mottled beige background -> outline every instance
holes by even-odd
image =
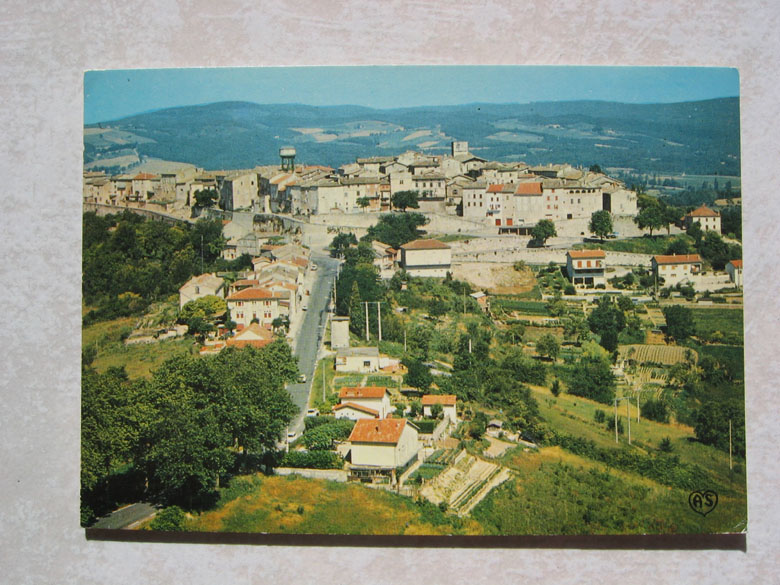
[[[773,261],[777,256],[778,75],[780,11],[772,1],[609,1],[514,2],[505,0],[344,2],[294,1],[48,1],[4,0],[0,5],[0,192],[2,196],[2,281],[0,297],[3,319],[0,490],[0,581],[8,583],[372,583],[594,583],[769,583],[778,580],[778,484],[776,364],[777,286]],[[584,64],[732,66],[741,71],[745,220],[749,507],[748,553],[619,551],[359,549],[140,544],[87,541],[78,525],[79,331],[82,110],[82,71],[91,68],[253,65],[417,64]]]

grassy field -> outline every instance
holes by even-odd
[[[192,338],[169,340],[148,344],[137,344],[126,346],[120,339],[123,330],[127,331],[132,328],[137,318],[129,317],[96,323],[82,329],[82,348],[94,345],[98,349],[97,356],[91,365],[99,372],[103,372],[110,367],[124,367],[128,375],[132,379],[150,376],[152,371],[172,356],[182,353],[190,353],[194,348]]]
[[[546,307],[546,303],[522,299],[511,296],[499,296],[497,295],[491,298],[491,306],[494,310],[500,308],[507,312],[516,311],[520,313],[529,315],[546,316],[549,314]]]
[[[145,377],[150,377],[152,372],[166,360],[178,354],[193,352],[194,347],[192,339],[184,339],[170,340],[149,344],[138,344],[126,346],[120,342],[114,342],[100,349],[97,357],[92,364],[98,372],[102,372],[111,367],[124,367],[130,379]]]
[[[461,520],[445,515],[432,505],[419,506],[411,499],[382,490],[366,488],[358,484],[347,484],[304,478],[296,476],[270,477],[256,475],[235,478],[230,487],[224,490],[217,508],[188,520],[185,529],[195,531],[318,534],[479,534],[482,528],[472,520]]]
[[[743,311],[738,309],[694,308],[692,311],[697,335],[707,337],[718,331],[728,338],[743,343]]]
[[[698,465],[709,471],[717,483],[726,486],[732,486],[737,492],[744,490],[744,486],[740,487],[740,482],[744,482],[744,474],[737,478],[728,469],[728,454],[695,441],[692,427],[674,423],[669,424],[661,423],[642,418],[636,422],[636,403],[633,399],[630,411],[632,416],[631,427],[632,443],[635,448],[647,453],[655,453],[664,437],[669,437],[672,443],[674,453],[678,455],[683,463]],[[548,388],[535,386],[530,387],[539,405],[540,413],[553,429],[561,433],[580,437],[594,441],[599,448],[617,448],[614,438],[614,431],[607,430],[605,423],[596,423],[594,419],[596,410],[603,410],[607,418],[614,417],[614,407],[583,398],[563,393],[558,397],[553,397]],[[626,409],[625,403],[620,403],[618,410],[618,414],[627,432]],[[619,436],[621,446],[627,443],[627,438],[625,434]]]
[[[556,446],[535,451],[511,450],[501,460],[515,471],[517,477],[492,492],[473,510],[472,517],[481,523],[486,534],[524,534],[693,533],[743,530],[746,516],[746,501],[744,495],[719,495],[718,505],[711,515],[703,517],[694,513],[688,506],[688,493],[684,490],[665,487],[638,476],[609,469],[604,465],[569,453]]]
[[[736,379],[744,379],[744,346],[718,345],[704,345],[696,348],[700,355],[708,355],[719,361],[731,374]]]

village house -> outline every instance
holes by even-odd
[[[341,372],[350,372],[369,373],[378,371],[380,367],[380,359],[378,347],[355,347],[353,348],[344,348],[337,351],[335,362],[335,370]]]
[[[236,171],[229,174],[221,181],[219,192],[220,198],[220,206],[225,210],[232,211],[240,209],[251,209],[254,203],[258,201],[259,189],[258,173],[255,171],[245,171]]]
[[[257,323],[252,323],[234,336],[227,340],[227,347],[234,347],[238,348],[251,347],[260,348],[264,347],[272,342],[274,338],[272,332],[266,328],[262,327]]]
[[[206,296],[212,295],[224,298],[224,280],[212,273],[208,273],[193,277],[180,287],[179,292],[179,304],[180,310],[188,302],[193,301]]]
[[[725,269],[729,276],[731,282],[735,284],[738,288],[743,286],[743,272],[742,259],[738,260],[731,260],[726,264]]]
[[[684,226],[686,230],[694,223],[699,223],[702,231],[710,231],[721,232],[721,218],[720,213],[713,210],[704,205],[698,208],[685,215],[683,218]]]
[[[333,407],[333,411],[335,418],[340,419],[360,420],[361,419],[380,419],[378,411],[374,409],[351,402],[345,402]]]
[[[448,419],[453,423],[457,422],[456,397],[455,395],[446,394],[444,395],[423,395],[421,400],[423,409],[423,415],[427,417],[432,417],[432,407],[437,404],[442,405],[443,417]]]
[[[375,240],[370,243],[374,254],[374,259],[373,263],[379,270],[380,277],[384,279],[388,279],[392,277],[395,272],[395,266],[397,261],[398,251],[390,246],[381,242]]]
[[[374,386],[359,386],[355,387],[343,387],[339,392],[340,405],[350,404],[368,408],[377,414],[378,418],[385,418],[394,411],[390,401],[389,394],[386,387]]]
[[[673,286],[679,283],[689,282],[694,278],[701,273],[702,264],[701,257],[697,254],[690,254],[686,255],[657,255],[652,258],[651,262],[653,273],[659,283],[663,282],[664,286]]]
[[[401,246],[401,265],[412,277],[438,277],[443,278],[451,268],[451,247],[437,240],[431,239],[418,239]]]
[[[567,273],[571,281],[574,286],[587,286],[606,285],[605,270],[605,252],[602,250],[571,250],[567,252]]]
[[[366,479],[378,475],[389,475],[394,476],[397,469],[405,466],[419,455],[418,429],[406,419],[387,418],[385,419],[365,419],[357,420],[348,440],[350,444],[350,475],[354,478]]]
[[[260,325],[270,329],[274,320],[280,316],[289,314],[280,305],[282,295],[260,287],[252,287],[241,290],[230,295],[226,299],[231,318],[237,325],[238,330],[248,327],[255,318]]]

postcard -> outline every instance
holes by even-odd
[[[486,537],[744,534],[747,529],[739,76],[725,67],[329,67],[88,71],[85,75],[83,194],[81,524],[90,530],[118,530],[123,535],[308,535],[449,537],[473,544]]]

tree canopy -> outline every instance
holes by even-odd
[[[531,234],[534,240],[538,242],[543,246],[549,238],[557,236],[557,233],[555,225],[553,221],[548,219],[543,219],[538,221],[536,225],[532,229]]]
[[[613,226],[612,217],[609,211],[605,210],[599,210],[592,213],[589,225],[589,230],[603,240],[607,236],[613,232]]]
[[[418,238],[423,234],[418,228],[428,223],[428,219],[424,216],[418,213],[393,213],[381,216],[377,224],[368,228],[367,233],[361,240],[372,241],[377,240],[390,246],[397,249],[402,245]]]
[[[418,196],[418,192],[412,190],[396,191],[391,197],[391,202],[393,207],[402,211],[404,211],[408,208],[419,209]]]
[[[663,312],[666,323],[666,334],[677,341],[681,341],[691,336],[695,333],[695,325],[693,319],[693,312],[689,308],[678,305],[672,305],[663,308]]]

